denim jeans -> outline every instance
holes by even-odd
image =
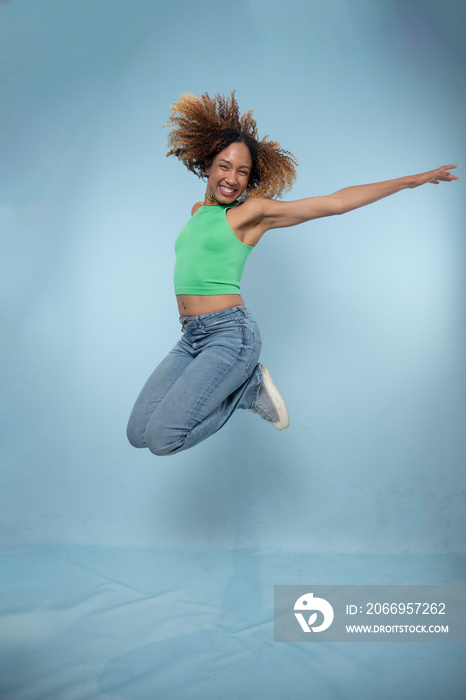
[[[129,420],[127,431],[129,441],[135,447],[146,447],[156,455],[168,455],[190,448],[210,436],[223,426],[236,409],[250,409],[256,406],[262,375],[258,362],[261,346],[261,336],[256,322],[244,305],[212,313],[193,317],[180,317],[183,336],[150,376],[137,399]]]

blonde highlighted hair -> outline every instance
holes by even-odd
[[[279,143],[267,140],[268,136],[259,140],[256,122],[252,116],[252,109],[241,115],[235,95],[235,90],[227,97],[216,95],[212,98],[206,93],[199,97],[184,93],[171,107],[171,115],[164,126],[171,126],[168,142],[169,148],[167,156],[174,155],[192,172],[202,179],[207,176],[206,169],[211,163],[215,155],[233,143],[245,143],[250,150],[253,163],[246,196],[274,198],[279,197],[287,190],[291,188],[296,177],[296,169],[297,161],[291,153],[282,149]]]

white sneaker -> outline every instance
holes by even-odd
[[[255,409],[250,409],[252,413],[256,413],[272,424],[275,429],[280,431],[286,429],[289,425],[289,414],[285,403],[277,389],[272,379],[270,374],[264,366],[260,364],[263,377],[263,382],[260,388],[257,403]]]

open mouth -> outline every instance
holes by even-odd
[[[219,188],[222,193],[226,196],[230,196],[234,195],[236,190],[229,188],[225,186],[219,185]]]

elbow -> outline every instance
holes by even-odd
[[[334,197],[333,199],[332,197],[332,207],[333,209],[332,214],[335,215],[341,215],[348,212],[349,208],[347,207],[342,199],[338,197]]]
[[[323,208],[323,216],[329,216],[340,215],[346,212],[345,204],[343,198],[341,198],[337,192],[322,198]]]

